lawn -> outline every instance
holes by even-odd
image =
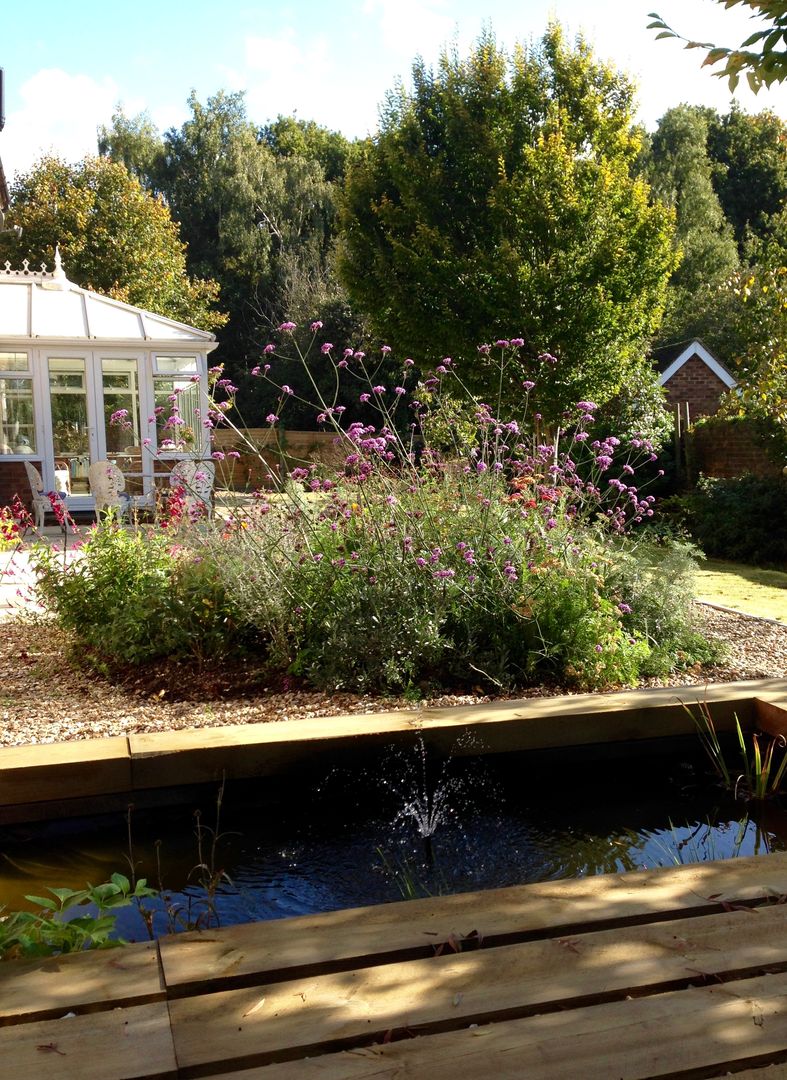
[[[697,576],[697,599],[723,605],[745,613],[767,617],[787,623],[787,573],[718,560],[709,559],[702,563]]]

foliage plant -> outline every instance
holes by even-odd
[[[684,708],[693,717],[702,746],[721,783],[737,799],[761,801],[779,794],[787,771],[787,740],[781,735],[775,736],[752,733],[748,742],[741,727],[739,719],[735,715],[735,726],[739,755],[739,764],[730,764],[726,757],[707,702],[701,702],[696,716],[685,704]],[[764,748],[759,745],[762,738],[765,743]]]
[[[557,361],[547,354],[531,365],[534,377],[521,383],[521,414],[513,420],[469,393],[457,365],[448,357],[418,381],[410,358],[400,363],[394,386],[378,383],[380,364],[391,370],[391,350],[384,346],[375,358],[315,341],[321,325],[314,323],[315,354],[299,355],[307,379],[313,378],[316,421],[334,434],[338,467],[296,466],[283,485],[271,474],[271,491],[260,491],[251,509],[229,519],[222,532],[200,533],[244,623],[255,628],[271,669],[303,676],[316,686],[403,692],[462,685],[507,688],[547,678],[587,689],[634,683],[644,670],[664,671],[710,657],[713,651],[693,629],[686,597],[691,563],[684,551],[638,545],[627,533],[653,516],[653,497],[640,494],[632,481],[638,462],[655,457],[649,442],[634,435],[625,447],[617,437],[593,438],[596,404],[580,400],[553,429],[531,407],[539,373]],[[275,378],[274,366],[291,351],[270,343],[255,373],[277,389],[278,409],[267,418],[273,428],[284,420],[293,389]],[[481,348],[486,364],[496,363],[498,389],[522,362],[523,340],[514,338]],[[343,422],[342,387],[352,387],[377,423]],[[645,586],[641,562],[669,564],[665,589]],[[333,372],[334,394],[326,399],[313,372]],[[280,327],[283,341],[297,346],[292,322]],[[232,397],[235,388],[220,377],[216,384]],[[437,432],[442,450],[431,444],[428,433]]]
[[[114,666],[138,664],[163,656],[192,657],[199,662],[224,655],[237,644],[239,631],[232,602],[212,561],[180,544],[165,528],[129,531],[110,515],[90,530],[76,555],[64,563],[63,556],[44,544],[33,550],[38,596],[46,608],[55,614],[62,626],[74,633],[79,644],[88,647],[87,658]]]
[[[122,939],[111,936],[115,930],[117,909],[131,905],[157,895],[156,890],[149,888],[145,879],[140,879],[133,885],[123,874],[115,873],[108,882],[96,886],[88,885],[83,889],[48,888],[49,897],[31,896],[25,897],[38,911],[7,911],[0,907],[0,960],[63,954],[93,948],[107,948],[126,944]],[[92,908],[96,912],[73,915],[73,909]]]
[[[787,567],[787,480],[779,477],[769,478],[748,475],[732,479],[701,477],[692,493],[671,501],[671,506],[681,514],[683,525],[707,556],[753,565]]]

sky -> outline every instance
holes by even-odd
[[[400,80],[407,84],[413,60],[420,55],[430,66],[448,43],[465,53],[486,27],[504,49],[541,36],[550,18],[559,18],[571,36],[583,32],[598,55],[630,73],[639,85],[640,119],[650,130],[667,109],[682,102],[709,105],[726,112],[732,99],[725,82],[700,68],[702,53],[685,51],[677,41],[659,40],[647,28],[649,11],[656,11],[685,36],[725,45],[737,45],[759,25],[737,9],[727,11],[715,0],[288,0],[223,0],[139,0],[133,5],[94,0],[21,2],[0,0],[0,67],[5,68],[5,128],[0,134],[0,157],[8,177],[27,170],[43,152],[53,152],[71,162],[96,151],[96,128],[109,122],[117,104],[130,116],[145,110],[162,132],[187,119],[187,98],[193,89],[202,102],[220,89],[245,91],[249,118],[260,125],[282,113],[317,122],[352,137],[374,133],[384,95]],[[769,108],[787,120],[787,84],[755,96],[745,86],[736,91],[736,101],[749,112]]]

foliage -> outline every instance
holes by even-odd
[[[728,317],[746,343],[745,349],[735,358],[734,373],[738,382],[735,393],[726,396],[724,411],[727,416],[747,416],[775,423],[787,431],[787,267],[781,265],[771,268],[766,264],[740,272],[732,281],[728,290],[729,306]]]
[[[762,800],[778,795],[787,770],[787,756],[784,752],[787,742],[783,736],[763,736],[767,740],[764,753],[760,746],[760,734],[752,733],[750,750],[736,714],[735,727],[740,758],[740,769],[729,766],[707,702],[699,704],[697,717],[686,705],[682,706],[694,719],[701,744],[723,786],[737,797],[749,800]],[[781,759],[776,768],[774,758]]]
[[[77,557],[64,564],[62,556],[43,544],[33,552],[40,600],[87,650],[86,659],[117,666],[142,663],[161,656],[194,657],[199,663],[225,655],[238,643],[239,631],[233,607],[211,562],[191,554],[163,531],[130,532],[109,517],[91,530]]]
[[[82,286],[207,330],[222,325],[224,318],[216,309],[219,289],[215,281],[188,277],[180,233],[163,202],[146,193],[124,166],[104,159],[88,157],[74,166],[54,157],[44,157],[26,174],[17,177],[11,189],[12,203],[8,218],[24,229],[20,238],[12,230],[0,234],[0,255],[18,264],[25,257],[34,265],[44,262],[51,266],[55,248],[58,243],[69,275]]]
[[[106,948],[126,944],[122,939],[111,937],[115,929],[117,909],[157,895],[156,891],[148,887],[145,879],[140,879],[133,885],[123,874],[115,873],[108,882],[96,886],[88,885],[83,889],[49,888],[50,897],[26,896],[27,900],[38,908],[38,912],[0,910],[0,960],[63,954],[93,948]],[[83,909],[88,906],[95,908],[96,914],[73,914],[74,909]]]
[[[679,500],[685,526],[706,555],[759,566],[787,566],[787,480],[759,478],[750,475],[735,479],[701,478],[694,492]]]
[[[247,363],[259,347],[259,339],[288,314],[304,319],[319,317],[336,337],[358,330],[333,270],[336,188],[329,178],[341,174],[350,146],[343,137],[312,124],[281,118],[261,132],[248,118],[243,94],[219,92],[202,104],[193,92],[189,99],[189,119],[160,137],[144,115],[129,120],[120,112],[113,117],[112,127],[101,132],[100,149],[105,153],[130,164],[150,191],[162,193],[186,243],[189,272],[217,279],[229,318],[214,359],[225,364],[246,398],[246,421],[258,424],[271,405],[258,391],[252,398]]]
[[[343,180],[348,164],[356,150],[358,144],[349,140],[339,132],[332,131],[312,121],[306,121],[298,118],[279,115],[276,120],[263,126],[259,134],[260,140],[279,156],[295,156],[308,160],[316,160],[321,165],[326,181],[333,182]]]
[[[539,44],[518,47],[510,59],[486,34],[466,59],[444,52],[436,73],[416,62],[411,93],[401,87],[390,94],[383,110],[380,131],[349,168],[342,214],[339,270],[354,303],[369,313],[375,329],[398,350],[435,363],[445,354],[475,361],[465,378],[482,397],[493,393],[495,372],[476,351],[477,343],[503,337],[503,328],[514,326],[525,340],[528,358],[549,352],[564,362],[540,383],[540,410],[553,417],[584,395],[603,403],[619,390],[659,320],[674,258],[671,248],[672,212],[650,202],[647,184],[632,175],[640,139],[633,126],[633,87],[624,76],[596,60],[584,40],[569,48],[558,25],[551,26]],[[515,363],[508,372],[505,392],[512,402],[523,371]]]
[[[766,242],[772,234],[774,217],[782,211],[787,197],[787,124],[770,110],[754,115],[746,113],[733,103],[729,113],[720,115],[703,110],[709,117],[708,152],[713,164],[713,183],[726,218],[734,232],[742,258],[750,255],[748,248],[752,235]]]
[[[712,182],[713,164],[708,152],[708,121],[706,110],[681,105],[668,111],[661,119],[650,143],[646,172],[654,195],[664,203],[674,208],[676,216],[675,242],[682,259],[670,281],[669,300],[659,340],[667,341],[686,337],[688,329],[696,318],[698,293],[713,294],[738,267],[738,252],[732,230],[723,212]]]
[[[454,417],[466,391],[448,359],[414,389],[408,417],[402,417],[414,366],[407,360],[399,370],[394,390],[377,383],[376,360],[348,350],[340,359],[326,342],[319,354],[338,376],[349,370],[364,389],[360,396],[377,416],[376,424],[343,423],[343,407],[314,389],[320,422],[334,432],[344,464],[338,472],[296,468],[285,488],[264,495],[219,535],[203,536],[243,619],[269,643],[270,663],[323,687],[414,692],[459,685],[520,686],[546,678],[589,689],[634,682],[647,664],[659,671],[709,655],[708,646],[694,635],[686,605],[688,560],[661,575],[665,588],[644,587],[621,557],[631,542],[616,538],[629,519],[643,521],[653,515],[651,498],[640,496],[630,481],[638,458],[654,456],[647,441],[634,436],[625,454],[617,438],[593,439],[594,402],[576,405],[561,434],[547,439],[536,416],[508,420],[470,398],[455,443],[439,453],[428,440],[430,429],[448,442],[443,403]],[[268,422],[279,423],[293,394],[270,373],[283,362],[272,344],[258,373],[279,389],[279,410]],[[498,349],[499,384],[522,343],[514,341]],[[659,610],[664,605],[676,609],[671,617]],[[286,338],[295,328],[289,323],[281,329]],[[629,601],[636,590],[642,607]]]
[[[731,92],[737,87],[741,74],[745,74],[751,90],[756,94],[762,86],[768,87],[787,78],[787,9],[784,0],[715,0],[727,9],[740,5],[751,10],[751,17],[765,21],[765,28],[756,31],[743,41],[738,48],[719,47],[712,43],[688,40],[675,31],[654,11],[648,16],[655,21],[648,24],[648,28],[660,31],[655,39],[672,38],[685,41],[685,49],[699,49],[707,51],[702,66],[713,66],[724,61],[724,68],[713,73],[716,77],[726,78]]]

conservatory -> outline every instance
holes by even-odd
[[[127,478],[127,491],[151,497],[156,476],[177,460],[209,457],[210,445],[203,422],[207,400],[207,356],[217,345],[214,335],[84,289],[67,280],[57,251],[54,271],[0,266],[0,505],[7,504],[16,493],[27,502],[30,490],[25,461],[40,471],[44,491],[60,492],[70,512],[93,511],[95,504],[88,478],[91,463],[107,460],[116,463]],[[173,402],[182,421],[175,429],[171,422]]]

